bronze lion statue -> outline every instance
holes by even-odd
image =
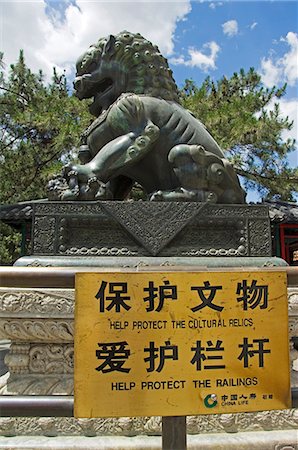
[[[244,203],[245,194],[232,167],[215,141],[201,122],[179,104],[178,90],[166,60],[154,45],[140,35],[124,31],[117,35],[101,39],[84,53],[77,62],[77,71],[74,83],[75,93],[79,99],[94,98],[89,110],[96,118],[89,128],[82,134],[82,144],[79,150],[80,164],[71,164],[64,167],[62,177],[51,180],[48,187],[49,198],[57,200],[89,200],[105,199],[124,200],[135,182],[139,183],[147,193],[150,200],[159,201],[173,200],[190,201],[207,201],[219,203]]]

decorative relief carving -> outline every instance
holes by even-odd
[[[64,374],[72,374],[74,366],[73,362],[74,360],[74,349],[73,345],[65,345],[53,344],[51,345],[35,345],[31,346],[29,353],[29,365],[28,363],[30,373],[55,374],[59,373]]]
[[[298,337],[298,287],[290,287],[292,288],[288,288],[288,292],[289,314],[289,333],[291,338],[296,337]]]
[[[5,357],[4,361],[8,368],[11,374],[21,374],[28,373],[29,358],[29,354],[30,344],[12,344],[10,347],[10,351]]]
[[[74,330],[73,321],[69,320],[46,320],[34,319],[30,320],[18,319],[2,319],[0,321],[0,338],[5,339],[9,339],[19,341],[30,341],[37,342],[41,341],[50,342],[73,342],[73,332]]]
[[[190,220],[194,217],[205,207],[206,203],[168,202],[162,203],[138,202],[136,207],[134,203],[127,203],[124,208],[122,202],[105,202],[104,207],[133,237],[153,255],[157,255],[165,245],[169,242],[176,236],[178,232],[182,230]]]
[[[246,221],[240,220],[236,221],[227,219],[223,221],[222,219],[215,220],[211,219],[205,220],[197,216],[171,241],[170,245],[164,248],[160,255],[163,256],[167,255],[174,256],[178,254],[182,256],[243,256],[248,255],[247,230]],[[216,228],[216,233],[213,232]]]
[[[55,252],[61,255],[78,256],[115,256],[154,255],[161,254],[165,256],[177,255],[194,256],[270,256],[270,233],[268,208],[260,205],[256,206],[246,205],[214,205],[210,203],[184,202],[128,202],[106,201],[104,202],[51,202],[35,205],[35,218],[37,229],[44,226],[48,236],[49,222],[57,220],[58,224],[55,233],[56,248],[49,250],[47,240],[41,237],[34,248],[35,253],[49,254]],[[184,238],[192,240],[192,245],[184,245]],[[200,244],[202,236],[207,233],[211,234]],[[208,225],[210,220],[213,226],[211,233]],[[210,245],[206,249],[206,241],[210,241]],[[249,220],[250,235],[247,233]],[[224,220],[226,226],[221,226]]]
[[[27,436],[38,435],[53,436],[57,435],[62,436],[71,435],[96,436],[112,435],[123,436],[146,435],[161,435],[161,417],[119,418],[89,419],[61,418],[54,417],[48,418],[26,418],[16,417],[14,418],[0,418],[0,435],[5,436],[22,435]],[[294,429],[298,429],[298,411],[293,409],[292,410],[268,411],[253,413],[244,413],[203,416],[191,416],[187,417],[187,431],[189,434],[208,433],[226,433],[246,431],[261,431]]]
[[[297,443],[293,443],[293,445],[287,444],[277,444],[274,448],[274,450],[296,450],[298,449],[298,445],[295,444]]]
[[[192,434],[208,432],[212,432],[212,428],[216,432],[229,432],[252,431],[290,429],[298,429],[298,411],[294,409],[289,410],[282,410],[266,411],[251,413],[225,414],[220,415],[208,416],[208,422],[205,416],[191,416],[187,419],[188,429],[188,433]]]
[[[243,253],[239,253],[238,249],[233,248],[227,249],[220,248],[220,249],[211,248],[209,249],[203,249],[205,248],[198,250],[192,249],[185,251],[182,252],[182,256],[236,256],[243,255]]]
[[[46,375],[40,374],[23,374],[22,376],[14,374],[11,374],[6,384],[0,387],[0,395],[73,395],[73,375],[65,374]]]
[[[12,313],[20,315],[41,315],[50,317],[73,316],[74,308],[74,290],[70,289],[68,290],[48,289],[44,291],[31,289],[0,288],[0,316],[6,316]]]
[[[296,370],[297,368],[298,356],[298,352],[294,347],[294,343],[292,342],[290,342],[290,355],[291,373],[290,371],[291,379],[291,387],[297,387],[298,385],[298,371]]]
[[[136,212],[139,208],[139,205],[144,202],[122,202],[112,201],[72,202],[56,202],[46,201],[48,202],[35,204],[34,209],[36,216],[54,215],[59,216],[72,215],[84,215],[88,216],[93,215],[106,217],[106,211],[110,205],[112,209],[114,204],[123,205],[122,209],[130,212],[133,208]],[[218,205],[210,203],[199,203],[193,202],[194,205],[204,205],[204,216],[209,218],[216,217],[229,218],[233,216],[244,218],[262,218],[267,219],[269,218],[268,207],[261,205],[235,205]],[[163,206],[158,206],[161,208],[166,209],[166,204],[171,204],[175,207],[182,202],[165,202]],[[159,201],[158,205],[163,205],[163,203]]]
[[[41,344],[37,345],[33,344],[27,344],[13,343],[10,348],[10,352],[5,357],[5,364],[8,366],[10,374],[38,373],[39,374],[72,374],[74,365],[73,366],[74,352],[73,344]]]
[[[69,255],[96,256],[134,256],[138,254],[139,247],[131,236],[114,220],[110,218],[86,217],[73,217],[61,219],[59,223],[59,253]]]
[[[89,249],[90,248],[83,247],[77,248],[79,247],[72,247],[68,249],[64,248],[66,247],[61,247],[61,252],[62,252],[67,255],[71,255],[92,256],[135,256],[139,253],[136,251],[132,251],[125,247],[121,248],[112,247],[110,249],[106,247],[99,248],[93,247]]]
[[[289,325],[290,346],[291,373],[291,387],[298,387],[298,349],[296,345],[294,348],[294,342],[293,338],[298,338],[298,287],[292,287],[288,289]]]
[[[298,287],[290,287],[292,288],[288,288],[288,292],[289,308],[289,315],[297,315],[297,319],[298,317]]]
[[[289,316],[289,332],[290,338],[297,337],[298,337],[298,317]]]
[[[31,263],[26,265],[28,266],[26,267],[50,267],[53,265],[51,264],[45,264],[37,260],[35,260]]]
[[[55,217],[34,217],[34,234],[33,243],[34,253],[37,254],[41,253],[45,253],[49,254],[54,253],[55,247],[54,249],[55,231]]]
[[[105,216],[104,212],[102,208],[102,202],[95,202],[89,203],[81,202],[83,203],[73,202],[62,203],[60,202],[45,202],[47,203],[42,203],[34,205],[35,212],[36,216],[39,215],[63,215],[71,214],[69,215],[78,214],[82,214],[91,215],[89,214],[97,215],[101,215]]]
[[[269,222],[267,223],[266,221],[257,219],[259,220],[248,220],[249,233],[250,253],[251,256],[271,256],[271,235]]]
[[[234,216],[241,218],[248,218],[246,219],[253,218],[261,218],[269,220],[269,216],[268,207],[260,205],[255,206],[249,205],[239,205],[235,206],[229,205],[225,205],[223,208],[219,205],[213,205],[209,204],[206,211],[207,215],[211,217],[219,217],[228,218]]]

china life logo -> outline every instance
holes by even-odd
[[[204,403],[205,407],[209,408],[213,408],[217,406],[218,402],[217,399],[217,395],[215,394],[208,394],[204,399]]]

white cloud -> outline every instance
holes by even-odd
[[[286,118],[288,115],[289,121],[294,121],[292,129],[288,131],[288,130],[283,131],[282,138],[286,140],[286,139],[290,138],[294,139],[298,142],[298,120],[297,116],[298,108],[298,98],[287,99],[281,98],[278,102],[280,106],[280,110],[282,115]],[[297,162],[296,160],[298,167],[298,159]]]
[[[263,58],[261,61],[261,67],[259,71],[262,77],[263,83],[268,87],[278,86],[283,84],[286,82],[291,86],[297,85],[298,79],[298,56],[297,52],[298,48],[298,35],[293,32],[288,32],[285,38],[281,38],[280,40],[288,45],[288,50],[281,56],[277,56],[274,52],[267,58]],[[282,98],[278,100],[280,108],[281,115],[289,118],[289,121],[293,122],[293,126],[291,130],[284,130],[281,138],[285,140],[289,138],[296,140],[296,151],[290,155],[289,160],[292,167],[297,167],[298,163],[298,149],[297,145],[298,141],[298,97],[295,98]],[[266,110],[272,110],[277,99],[273,99],[268,106]]]
[[[298,149],[297,145],[298,141],[298,114],[297,116],[298,108],[298,98],[282,98],[278,99],[274,98],[266,105],[265,109],[267,112],[274,111],[274,107],[275,103],[279,104],[280,115],[284,118],[288,117],[289,122],[293,122],[293,126],[292,126],[291,130],[283,130],[281,136],[284,141],[288,139],[296,139],[296,149],[294,153],[290,156],[289,160],[292,166],[297,167],[298,165]],[[261,116],[259,112],[256,116],[257,117]]]
[[[182,55],[180,55],[176,57],[171,57],[169,60],[170,63],[174,65],[189,65],[189,62],[185,60],[184,56]]]
[[[216,64],[215,64],[218,53],[220,49],[219,45],[214,41],[203,44],[202,50],[197,50],[192,47],[188,49],[188,53],[191,59],[185,60],[184,56],[180,56],[176,58],[171,58],[170,61],[173,64],[177,65],[181,64],[192,67],[198,67],[205,71],[212,70],[216,69]],[[206,55],[206,49],[208,53]]]
[[[269,58],[268,59],[264,58],[262,58],[261,63],[261,70],[262,80],[265,85],[269,87],[273,87],[273,86],[278,84],[281,77],[281,69],[275,65],[273,61]]]
[[[256,22],[254,22],[250,25],[250,29],[252,30],[259,24]]]
[[[65,16],[63,21],[60,14],[47,15],[48,9],[45,0],[25,1],[0,1],[0,19],[2,23],[0,39],[0,48],[4,53],[4,60],[6,64],[16,62],[20,48],[24,49],[26,62],[31,69],[35,71],[41,68],[49,77],[52,73],[52,67],[56,66],[59,71],[66,68],[69,72],[74,66],[75,61],[89,46],[100,38],[112,33],[117,33],[125,29],[134,32],[139,32],[158,46],[163,54],[169,55],[173,52],[174,44],[173,39],[177,21],[182,20],[191,10],[190,0],[168,1],[158,2],[158,15],[157,11],[157,3],[153,1],[147,2],[101,1],[76,0],[74,4],[66,2]]]
[[[238,34],[238,24],[236,20],[230,20],[222,24],[223,32],[225,34],[229,36],[230,37],[234,36]]]
[[[223,2],[217,1],[213,2],[210,2],[209,7],[214,10],[215,9],[217,9],[215,8],[223,5]]]
[[[208,50],[211,52],[207,55],[204,53],[193,48],[189,48],[189,54],[191,58],[190,63],[191,66],[197,66],[203,69],[204,70],[211,69],[215,69],[216,67],[215,63],[217,56],[218,52],[220,51],[220,47],[218,45],[215,41],[212,41],[205,44],[204,44],[203,48],[204,50]]]
[[[286,79],[291,86],[295,84],[298,78],[298,34],[293,32],[289,32],[286,37],[286,41],[290,47],[290,51],[284,55],[284,56],[281,60],[281,64],[284,68],[284,71]]]
[[[261,63],[261,67],[259,71],[262,77],[262,80],[266,86],[270,87],[287,82],[290,86],[294,86],[297,82],[298,78],[298,35],[293,32],[288,32],[286,38],[281,38],[281,41],[286,42],[290,48],[282,57],[274,57],[274,55],[267,58],[262,58]]]

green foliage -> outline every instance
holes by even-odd
[[[286,85],[279,89],[275,88],[267,89],[262,85],[260,77],[252,67],[246,74],[242,69],[228,80],[225,76],[215,84],[208,76],[200,88],[191,80],[186,80],[185,84],[181,91],[181,98],[183,106],[192,111],[194,115],[202,121],[218,143],[226,151],[226,156],[232,163],[238,174],[244,176],[246,188],[252,187],[256,189],[264,199],[279,199],[291,201],[298,188],[298,170],[289,168],[286,156],[295,149],[295,142],[291,140],[283,141],[282,136],[282,131],[291,129],[292,123],[286,118],[281,117],[278,103],[278,99],[284,95],[286,90]],[[272,110],[267,107],[275,102]]]
[[[49,176],[60,171],[61,166],[69,159],[73,159],[80,139],[80,134],[90,123],[92,119],[88,112],[88,108],[74,96],[69,95],[65,75],[58,75],[54,69],[52,81],[48,84],[44,81],[42,72],[35,74],[26,66],[23,53],[21,50],[17,64],[11,65],[7,76],[4,71],[3,54],[0,53],[0,195],[0,204],[13,203],[46,197],[46,187]],[[20,236],[9,227],[3,225],[0,230],[1,236],[0,259],[1,263],[11,263],[16,255],[17,247],[20,243]]]
[[[0,237],[1,235],[0,243],[0,265],[5,265],[12,264],[20,255],[21,238],[21,234],[2,222],[0,222]]]
[[[79,143],[80,134],[90,122],[90,116],[85,106],[76,98],[68,94],[65,75],[58,75],[54,69],[52,82],[46,85],[42,72],[36,74],[32,73],[25,63],[23,54],[21,50],[18,63],[11,65],[7,80],[2,70],[0,74],[0,115],[1,119],[0,134],[0,203],[13,203],[25,200],[42,198],[46,196],[45,189],[49,175],[59,170],[63,163],[73,157],[76,147]]]
[[[139,201],[142,200],[147,200],[148,196],[146,192],[145,192],[143,188],[140,184],[136,182],[133,186],[128,196],[127,200]]]

